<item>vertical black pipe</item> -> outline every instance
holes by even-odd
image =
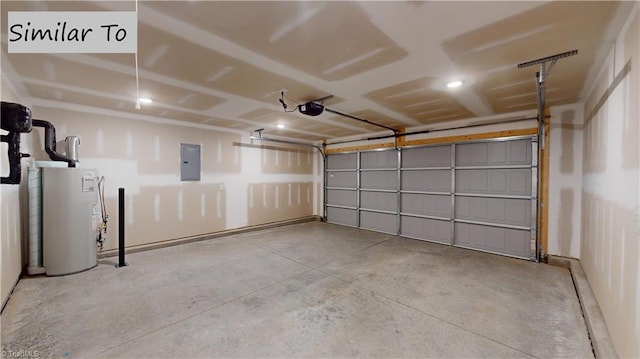
[[[118,249],[119,259],[117,267],[123,267],[128,265],[125,261],[125,188],[119,188],[119,202],[118,200],[119,210],[118,209],[119,217],[118,216],[119,223],[119,240]]]
[[[1,184],[20,184],[22,176],[21,168],[21,164],[20,160],[24,155],[20,153],[20,133],[16,132],[9,132],[8,135],[1,135],[1,142],[6,142],[8,145],[9,175],[6,177],[1,177]]]

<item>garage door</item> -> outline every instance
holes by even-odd
[[[535,138],[527,137],[422,147],[406,148],[399,150],[374,151],[331,155],[327,156],[327,218],[329,222],[408,237],[521,258],[536,260],[536,197],[537,175]]]

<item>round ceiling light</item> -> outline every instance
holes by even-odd
[[[462,85],[463,83],[464,82],[457,80],[459,81],[453,81],[446,84],[448,85],[445,85],[449,88],[456,88]]]
[[[138,101],[143,104],[151,104],[153,102],[152,99],[148,98],[139,98],[139,100]]]
[[[279,129],[284,129],[285,127],[285,125],[283,124],[278,124],[275,126]]]

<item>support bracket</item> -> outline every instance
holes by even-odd
[[[518,64],[517,67],[518,69],[540,64],[540,71],[536,72],[536,90],[538,106],[538,139],[539,147],[537,148],[538,166],[537,197],[537,213],[536,226],[537,230],[535,234],[536,238],[536,244],[535,257],[536,261],[545,260],[547,254],[543,252],[540,233],[542,232],[541,224],[541,215],[543,207],[542,199],[542,183],[541,168],[543,159],[542,156],[546,146],[545,139],[545,110],[546,106],[545,91],[545,82],[559,59],[576,55],[579,51],[577,49],[553,55]]]
[[[576,55],[578,54],[578,49],[573,50],[553,55],[518,64],[517,67],[519,69],[539,64],[541,69],[536,74],[536,88],[538,107],[538,120],[540,136],[540,150],[544,149],[546,144],[544,142],[544,115],[546,103],[545,94],[545,84],[546,80],[550,75],[551,71],[559,59]]]

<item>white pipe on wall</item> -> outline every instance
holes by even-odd
[[[36,167],[30,167],[28,171],[28,185],[29,207],[29,261],[27,270],[29,275],[41,274],[45,272],[42,262],[42,192],[41,169]]]
[[[75,161],[79,161],[78,152],[78,148],[81,143],[80,137],[76,136],[68,136],[65,138],[66,152],[66,156]]]

